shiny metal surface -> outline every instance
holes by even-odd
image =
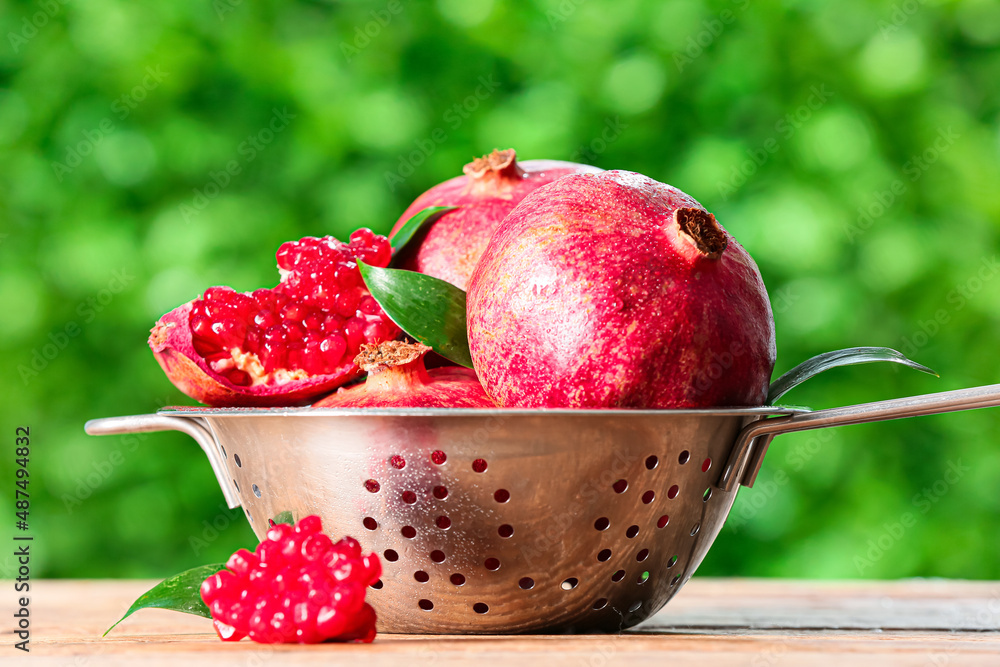
[[[752,484],[772,436],[785,432],[1000,405],[1000,385],[978,388],[813,412],[776,408],[693,410],[535,410],[385,409],[379,410],[174,408],[150,415],[93,420],[85,428],[93,435],[174,429],[190,433],[205,450],[230,505],[241,504],[258,537],[264,537],[270,517],[289,510],[295,518],[318,513],[331,536],[352,535],[382,559],[385,574],[368,596],[379,615],[379,631],[414,633],[495,633],[617,630],[637,624],[660,609],[693,574],[719,532],[734,502],[739,480]]]
[[[722,490],[730,491],[734,489],[738,479],[744,485],[752,487],[761,466],[771,439],[778,434],[821,428],[882,421],[996,406],[1000,405],[1000,384],[965,389],[801,413],[757,422],[749,425],[740,433],[719,479],[718,485]]]
[[[91,421],[86,431],[98,434],[180,427],[177,420],[202,422],[218,444],[204,449],[221,457],[225,475],[219,482],[234,489],[258,537],[264,536],[269,518],[288,510],[296,517],[318,513],[331,536],[350,534],[381,557],[384,569],[381,588],[369,592],[382,632],[473,633],[580,630],[613,631],[639,623],[662,607],[694,573],[722,526],[736,495],[712,487],[741,427],[751,420],[788,411],[765,409],[665,411],[403,410],[166,410],[154,415]]]

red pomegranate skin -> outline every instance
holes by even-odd
[[[763,405],[776,355],[773,319],[766,290],[753,259],[694,199],[678,189],[633,172],[609,171],[603,173],[566,176],[535,191],[507,216],[492,237],[469,283],[467,306],[470,347],[476,372],[490,397],[503,407],[560,408],[691,408]],[[685,233],[680,221],[690,222]]]
[[[496,150],[464,166],[464,174],[433,187],[418,197],[404,212],[391,231],[390,238],[415,214],[427,207],[454,206],[459,208],[442,214],[421,237],[412,242],[415,249],[407,248],[397,262],[397,267],[432,275],[464,290],[473,271],[494,230],[511,210],[532,191],[565,175],[601,171],[595,167],[569,162],[550,160],[530,160],[518,164],[513,148],[502,151]]]
[[[426,370],[423,357],[431,348],[420,344],[391,341],[377,345],[362,345],[362,351],[355,359],[356,364],[368,372],[367,380],[362,384],[343,388],[315,403],[313,407],[330,408],[388,408],[403,407],[426,408],[495,408],[496,404],[487,396],[475,374],[470,368],[446,367]]]

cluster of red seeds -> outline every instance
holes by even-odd
[[[223,570],[206,579],[201,586],[201,596],[209,608],[217,632],[223,640],[236,641],[246,636],[259,643],[316,643],[330,640],[370,642],[375,638],[375,612],[365,601],[366,588],[381,576],[381,563],[374,554],[362,555],[359,543],[348,536],[335,543],[321,531],[321,519],[313,514],[302,519],[294,527],[284,524],[273,525],[254,553],[241,549],[232,555]]]
[[[189,319],[195,351],[207,360],[213,369],[234,384],[244,386],[254,384],[255,377],[233,363],[233,350],[256,355],[265,376],[278,370],[303,371],[310,376],[343,372],[352,365],[362,343],[373,343],[393,339],[400,331],[384,314],[365,286],[357,266],[357,259],[373,266],[386,267],[391,259],[391,248],[387,239],[365,228],[351,233],[350,243],[345,244],[332,237],[307,237],[297,241],[284,243],[277,252],[277,263],[282,275],[280,284],[272,289],[260,289],[250,293],[241,293],[226,287],[211,287],[193,305]]]

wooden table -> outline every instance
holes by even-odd
[[[639,627],[620,635],[458,636],[380,635],[372,645],[261,646],[247,641],[225,644],[216,638],[207,619],[159,610],[141,610],[102,640],[101,634],[133,600],[156,582],[140,580],[53,580],[32,582],[32,650],[28,658],[12,648],[11,617],[4,612],[1,664],[65,665],[75,667],[142,664],[240,666],[338,664],[371,667],[386,665],[429,665],[443,667],[456,664],[572,667],[707,665],[764,667],[814,665],[913,665],[923,667],[1000,666],[1000,582],[914,580],[895,582],[832,582],[695,578],[658,614]]]

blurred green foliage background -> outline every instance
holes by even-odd
[[[1000,382],[1000,281],[995,264],[1000,226],[1000,5],[996,1],[845,0],[535,0],[530,3],[471,0],[332,2],[5,1],[0,8],[0,362],[3,380],[1,477],[12,487],[14,426],[30,425],[35,576],[160,576],[219,559],[254,541],[243,514],[227,511],[205,458],[186,436],[170,433],[127,438],[88,438],[81,429],[88,418],[150,412],[163,405],[191,403],[165,379],[145,344],[156,317],[218,283],[245,290],[276,284],[274,253],[281,242],[307,235],[346,235],[359,225],[385,232],[413,197],[495,147],[516,147],[521,158],[558,158],[638,171],[680,187],[707,205],[757,260],[774,304],[781,372],[818,352],[855,345],[889,345],[940,371],[941,379],[883,365],[837,370],[796,390],[786,400],[816,408]],[[784,436],[774,443],[757,488],[744,490],[701,574],[807,577],[1000,577],[1000,409]],[[893,528],[907,512],[914,518],[901,534]],[[0,521],[5,540],[15,519]],[[0,573],[14,572],[9,556]]]

